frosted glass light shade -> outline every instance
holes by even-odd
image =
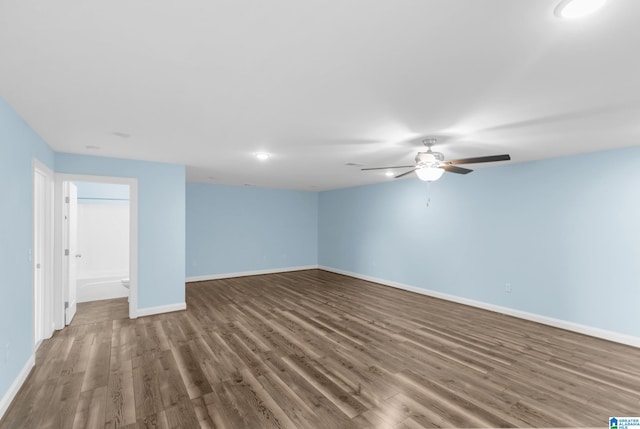
[[[266,152],[255,152],[254,155],[257,159],[261,161],[265,161],[269,159],[271,156],[272,155]]]
[[[419,179],[425,181],[436,181],[441,177],[444,172],[443,168],[431,167],[423,167],[415,171]]]
[[[556,8],[555,13],[559,18],[571,19],[580,18],[590,14],[601,8],[606,2],[606,0],[562,0]]]

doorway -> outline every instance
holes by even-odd
[[[118,296],[129,296],[129,318],[136,318],[137,307],[137,179],[128,178],[61,174],[57,174],[56,179],[56,187],[61,197],[56,199],[57,207],[56,237],[59,259],[56,264],[58,271],[58,283],[56,299],[58,306],[56,325],[60,329],[72,322],[78,302],[107,299]],[[106,240],[100,245],[92,244],[91,239]],[[117,253],[107,257],[106,247]],[[94,222],[104,222],[98,226]]]
[[[90,182],[73,182],[77,189],[76,207],[75,211],[77,216],[76,235],[76,299],[78,303],[129,297],[129,242],[130,238],[129,217],[130,186],[123,184],[113,184]]]

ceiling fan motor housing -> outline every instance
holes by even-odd
[[[432,166],[430,165],[438,164],[444,160],[443,154],[438,152],[434,152],[430,151],[424,152],[418,152],[415,158],[416,164],[424,166]]]

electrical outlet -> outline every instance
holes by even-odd
[[[512,291],[511,283],[505,283],[505,292],[507,293],[511,293]]]

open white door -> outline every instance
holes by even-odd
[[[64,198],[64,232],[65,252],[64,250],[65,266],[65,325],[69,325],[75,315],[77,306],[76,293],[77,267],[76,259],[82,255],[77,255],[77,189],[76,185],[70,182],[64,182],[63,186]]]

